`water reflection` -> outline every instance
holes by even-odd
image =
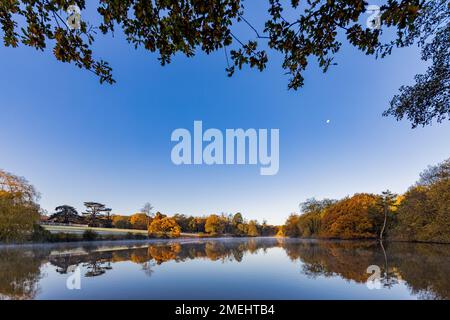
[[[411,294],[421,299],[450,299],[450,278],[448,274],[450,267],[450,246],[446,245],[405,243],[385,243],[382,247],[378,242],[328,241],[315,241],[273,238],[254,238],[250,239],[160,241],[145,243],[117,243],[89,244],[82,246],[76,244],[31,246],[27,247],[0,247],[0,299],[33,299],[40,293],[40,280],[49,275],[42,271],[44,265],[52,266],[54,271],[59,274],[68,274],[78,266],[82,267],[84,277],[102,277],[115,268],[115,264],[123,262],[140,265],[142,274],[150,278],[155,272],[155,268],[167,262],[182,263],[195,260],[216,261],[227,263],[245,264],[247,254],[270,255],[272,248],[282,248],[291,261],[284,262],[271,261],[271,269],[279,263],[294,263],[299,273],[311,279],[338,277],[357,284],[363,284],[368,280],[367,266],[376,265],[381,268],[381,282],[383,287],[389,289],[401,283],[405,283]]]

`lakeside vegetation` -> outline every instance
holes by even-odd
[[[148,237],[157,238],[173,238],[180,237],[182,233],[189,234],[195,234],[199,237],[229,236],[236,237],[274,236],[279,230],[277,226],[268,225],[265,221],[261,224],[255,220],[246,220],[241,213],[231,214],[212,214],[208,216],[189,216],[178,213],[172,216],[158,212],[152,213],[153,207],[149,202],[144,205],[141,211],[130,216],[111,214],[112,209],[101,203],[95,202],[84,202],[85,211],[80,214],[72,205],[61,205],[55,208],[55,212],[48,217],[38,204],[39,194],[36,190],[25,178],[0,170],[0,242],[68,242],[84,240],[90,241],[99,240],[146,239],[145,235],[132,232],[120,235],[107,234],[107,235],[97,233],[92,228],[106,228],[146,230]],[[81,235],[67,232],[52,233],[40,225],[47,224],[77,225],[87,227]]]
[[[388,191],[384,192],[380,195],[375,194],[361,193],[339,200],[324,199],[324,200],[309,199],[300,205],[302,214],[292,214],[281,229],[284,235],[290,237],[316,238],[353,239],[381,239],[385,237],[391,240],[450,243],[450,158],[439,164],[428,168],[421,174],[418,182],[409,188],[407,192],[401,195],[396,195]]]
[[[309,199],[301,204],[301,214],[291,214],[283,226],[268,225],[265,220],[262,224],[254,220],[246,220],[241,213],[229,214],[212,214],[208,216],[190,216],[178,213],[171,216],[157,212],[152,214],[153,206],[147,202],[141,211],[130,216],[111,214],[112,209],[108,208],[103,204],[95,202],[84,202],[86,210],[80,215],[76,209],[69,205],[59,205],[51,216],[46,216],[38,204],[39,193],[26,179],[0,170],[0,242],[50,242],[90,240],[144,239],[146,235],[130,233],[119,235],[101,235],[88,228],[81,236],[67,233],[51,233],[40,225],[41,223],[76,224],[93,227],[124,229],[146,230],[148,237],[159,238],[176,238],[184,234],[195,234],[199,237],[229,236],[236,237],[277,236],[308,238],[347,239],[381,239],[386,238],[390,240],[450,243],[450,158],[439,164],[428,168],[421,174],[418,182],[400,196],[387,191],[380,194],[358,193],[340,200],[325,199],[323,200]]]

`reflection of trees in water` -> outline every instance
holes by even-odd
[[[111,270],[112,269],[111,264],[111,262],[107,261],[94,260],[82,265],[87,268],[87,272],[85,274],[86,277],[93,277],[98,276],[104,274],[107,270]]]
[[[284,247],[289,257],[293,260],[299,259],[304,263],[302,267],[304,273],[311,277],[324,276],[328,277],[338,275],[346,279],[356,281],[354,282],[363,283],[367,281],[369,274],[366,273],[368,266],[372,265],[376,265],[380,267],[383,273],[385,272],[383,254],[378,246],[377,242],[355,242],[351,241],[339,242],[330,241],[322,242],[309,241],[300,243],[286,243]]]
[[[366,282],[370,274],[366,273],[367,267],[371,265],[376,265],[380,267],[382,276],[381,283],[386,287],[392,287],[402,279],[413,294],[425,299],[450,299],[450,278],[447,273],[450,268],[450,245],[444,245],[393,242],[391,243],[384,243],[384,247],[377,242],[356,242],[352,241],[340,242],[327,241],[321,242],[292,242],[286,241],[283,246],[291,260],[299,260],[303,262],[302,271],[312,277],[323,276],[327,277],[337,276],[360,283]]]
[[[269,248],[282,247],[293,262],[302,261],[302,273],[314,278],[320,276],[330,277],[337,276],[360,283],[365,283],[370,275],[366,272],[369,265],[378,265],[382,270],[382,284],[386,287],[392,287],[400,279],[404,280],[412,293],[423,299],[450,299],[450,278],[447,273],[450,268],[450,246],[446,245],[407,243],[385,243],[382,247],[378,242],[334,241],[315,241],[267,238],[269,239],[260,239],[203,240],[182,242],[176,241],[151,243],[143,247],[118,247],[102,248],[90,246],[71,254],[64,251],[50,254],[50,250],[30,250],[16,249],[0,250],[0,297],[29,299],[35,297],[40,276],[40,266],[48,261],[56,267],[56,271],[65,275],[70,267],[83,266],[86,270],[85,277],[101,276],[113,268],[115,263],[127,261],[141,265],[143,272],[150,277],[155,267],[169,261],[181,262],[198,259],[225,262],[229,261],[242,262],[246,255],[266,252]]]
[[[421,299],[450,299],[450,278],[448,274],[450,267],[450,245],[446,245],[419,243],[391,243],[386,250],[390,264],[395,266],[402,278],[410,289],[413,294],[417,294]]]
[[[26,250],[14,248],[2,248],[0,251],[0,299],[14,299],[18,300],[27,299],[33,299],[39,291],[38,283],[41,277],[40,268],[48,255],[48,251],[40,251]]]
[[[82,266],[86,268],[85,277],[93,277],[98,276],[104,274],[108,270],[112,269],[111,263],[112,257],[112,252],[91,252],[93,253],[75,255],[71,254],[67,254],[54,256],[50,256],[49,260],[51,264],[57,267],[56,271],[61,274],[66,274],[69,272],[69,268],[78,266]]]

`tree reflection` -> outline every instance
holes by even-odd
[[[129,262],[140,265],[145,275],[150,276],[157,271],[157,267],[169,261],[182,263],[191,260],[204,259],[210,261],[221,261],[225,263],[239,263],[245,260],[246,255],[269,252],[273,248],[282,248],[293,263],[301,263],[300,272],[312,278],[323,277],[338,277],[361,284],[365,283],[370,275],[366,272],[369,265],[378,265],[381,270],[381,282],[384,287],[390,288],[402,281],[413,294],[422,299],[450,299],[450,278],[447,273],[450,268],[450,246],[446,245],[407,243],[390,243],[346,241],[319,241],[276,238],[256,239],[249,239],[170,241],[150,243],[136,247],[132,245],[118,245],[103,247],[93,245],[69,250],[62,248],[56,250],[42,249],[0,249],[0,297],[12,299],[33,299],[39,291],[38,284],[41,277],[40,267],[48,262],[61,274],[66,274],[74,268],[81,266],[85,277],[94,277],[101,276],[114,268],[114,264],[121,262]]]
[[[41,251],[27,250],[12,248],[4,248],[0,250],[0,299],[13,299],[18,300],[29,299],[33,299],[39,291],[38,283],[41,277],[40,268],[48,255],[48,251]]]

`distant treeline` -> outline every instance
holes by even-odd
[[[436,242],[450,243],[450,158],[440,164],[428,168],[420,176],[420,180],[403,195],[395,195],[387,191],[380,195],[374,194],[361,193],[339,200],[323,200],[309,199],[300,205],[302,214],[292,214],[282,228],[283,235],[291,237],[351,239],[365,239],[386,237],[392,240]]]
[[[79,215],[75,208],[67,205],[56,207],[57,212],[51,215],[45,222],[83,224],[93,227],[100,227],[124,229],[148,230],[150,236],[159,237],[178,237],[182,233],[192,233],[203,234],[206,236],[227,235],[232,236],[274,236],[278,231],[278,227],[269,225],[265,221],[261,224],[255,220],[248,221],[244,219],[241,213],[231,214],[212,214],[208,216],[199,217],[186,215],[178,213],[172,216],[165,215],[159,212],[155,214],[142,212],[134,214],[130,216],[113,214],[113,215],[98,214],[93,218],[91,209],[88,214]],[[97,208],[105,208],[103,204],[95,203]],[[86,203],[91,206],[93,203]]]
[[[178,214],[170,216],[158,212],[153,214],[151,204],[146,203],[140,212],[129,216],[111,214],[112,209],[107,208],[105,204],[94,202],[85,202],[85,210],[80,214],[73,206],[63,205],[56,207],[54,213],[48,216],[43,212],[38,204],[39,194],[31,184],[25,179],[4,171],[0,169],[0,242],[45,241],[75,241],[79,238],[66,234],[53,235],[39,226],[40,223],[81,224],[93,227],[147,230],[150,237],[177,237],[184,233],[196,233],[207,237],[212,236],[272,236],[277,234],[279,227],[268,225],[265,221],[261,224],[255,220],[245,220],[241,213],[231,214],[212,214],[208,216],[201,217]],[[86,240],[96,240],[98,235],[89,230],[81,237]]]
[[[154,216],[149,216],[143,213],[139,213],[129,216],[116,215],[112,216],[112,223],[115,228],[123,228],[148,229],[150,235],[156,236],[165,234],[174,237],[179,236],[180,233],[198,233],[208,235],[254,236],[274,236],[278,231],[278,227],[267,224],[265,221],[261,224],[255,220],[248,221],[244,219],[241,213],[231,214],[212,214],[208,216],[199,217],[180,214],[169,216],[157,212]]]
[[[244,219],[241,213],[231,214],[212,214],[204,217],[188,216],[180,213],[170,216],[158,212],[154,214],[148,209],[153,207],[149,204],[144,205],[143,211],[147,208],[147,212],[142,212],[136,213],[130,216],[114,214],[110,214],[111,209],[106,208],[104,204],[92,202],[86,202],[85,205],[88,209],[80,215],[78,213],[76,209],[71,206],[63,205],[56,208],[56,212],[49,217],[46,222],[69,224],[85,224],[92,227],[100,227],[124,229],[148,230],[150,236],[159,237],[178,237],[182,233],[194,233],[203,234],[206,236],[220,235],[239,236],[273,236],[278,232],[278,228],[274,226],[268,225],[265,221],[261,224],[255,220],[248,221]]]
[[[101,227],[148,230],[148,235],[152,237],[178,237],[182,233],[195,233],[206,236],[226,235],[231,236],[280,236],[312,238],[359,239],[380,239],[387,238],[395,240],[450,243],[450,158],[442,163],[427,169],[420,176],[420,180],[405,193],[399,196],[387,191],[379,195],[375,194],[359,193],[340,200],[322,200],[310,199],[301,204],[301,214],[292,214],[282,227],[268,225],[265,221],[261,224],[254,220],[245,220],[241,213],[232,214],[213,214],[202,217],[177,214],[170,216],[158,212],[153,215],[151,206],[148,202],[140,212],[129,216],[111,214],[111,209],[100,203],[94,202],[85,202],[86,210],[80,215],[74,207],[67,205],[59,206],[50,217],[44,215],[37,202],[39,193],[25,179],[0,170],[0,242],[39,241],[50,237],[39,225],[39,220],[67,224],[71,223],[86,224],[92,227]],[[87,233],[84,238],[94,239],[95,235]],[[58,239],[51,237],[52,241]]]

